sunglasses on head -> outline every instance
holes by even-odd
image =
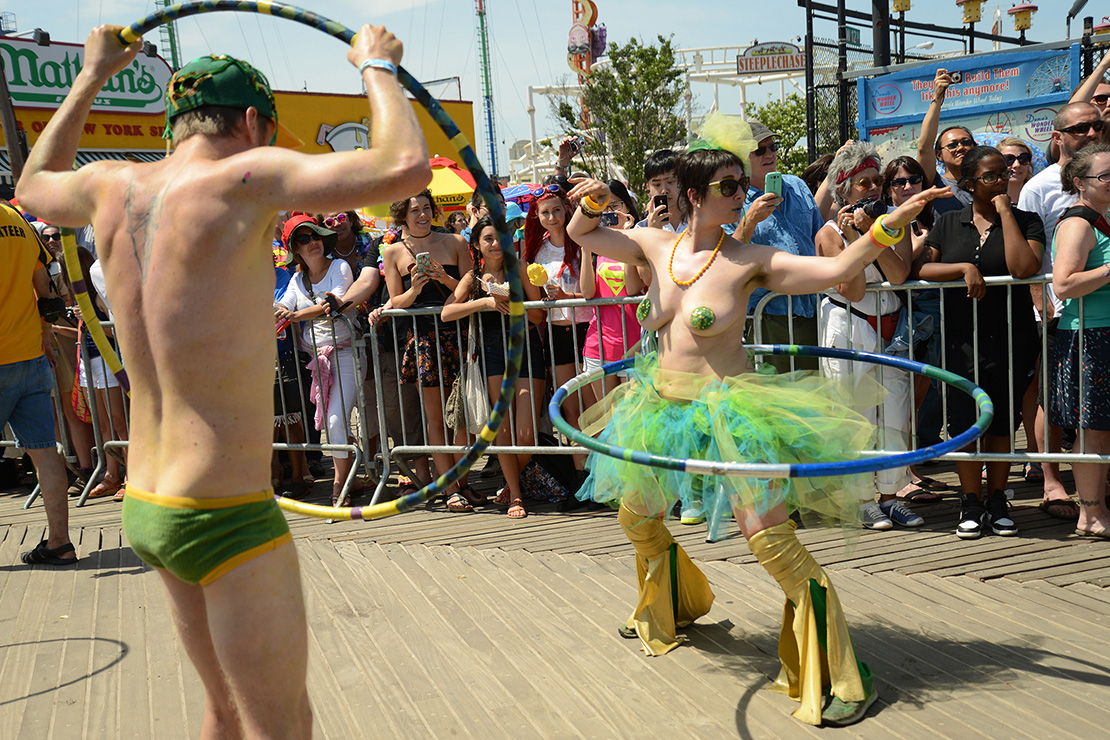
[[[971,148],[975,146],[975,142],[971,138],[966,138],[948,144],[942,145],[941,149],[945,149],[953,153],[957,148]]]
[[[1023,165],[1029,165],[1032,160],[1032,154],[1026,152],[1019,155],[1006,154],[1002,156],[1007,167],[1011,166],[1016,162],[1017,162]]]
[[[773,141],[768,145],[757,148],[752,153],[757,156],[762,156],[767,153],[768,149],[771,152],[777,152],[781,146],[778,141]]]
[[[716,188],[723,197],[733,197],[739,190],[747,191],[750,183],[750,178],[743,177],[738,180],[734,178],[725,178],[719,181],[710,183],[707,187],[710,190]]]
[[[901,188],[907,185],[918,185],[922,183],[924,179],[922,175],[915,174],[905,177],[899,177],[893,178],[888,182],[892,188]]]
[[[530,190],[530,194],[536,199],[541,197],[548,193],[555,193],[560,191],[560,186],[556,184],[549,185],[536,188]]]
[[[298,246],[304,246],[309,244],[314,241],[322,241],[322,237],[313,231],[297,233],[293,239],[294,243]]]
[[[1098,120],[1079,123],[1065,128],[1057,129],[1059,132],[1076,135],[1083,135],[1092,129],[1096,132],[1101,132],[1104,127],[1104,122],[1100,119]]]
[[[979,176],[966,178],[971,181],[979,181],[987,185],[992,185],[997,183],[1002,180],[1010,180],[1012,175],[1009,170],[1005,170],[1000,173],[986,173]]]
[[[877,188],[881,188],[884,182],[884,178],[880,175],[873,178],[864,177],[858,178],[852,181],[855,186],[862,190],[869,190],[873,187]]]
[[[324,218],[323,222],[326,228],[333,228],[347,221],[347,217],[346,213],[340,213],[333,217],[331,216]]]

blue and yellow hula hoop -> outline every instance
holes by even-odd
[[[549,413],[554,425],[574,443],[604,455],[629,462],[695,474],[764,478],[823,477],[864,473],[906,466],[926,461],[963,448],[985,434],[994,416],[994,405],[985,391],[967,379],[937,367],[902,358],[844,349],[790,345],[754,345],[746,348],[750,353],[820,357],[868,362],[924,375],[941,381],[969,394],[977,403],[978,417],[972,426],[958,435],[935,445],[910,451],[831,462],[792,464],[755,463],[683,459],[654,454],[643,450],[633,450],[602,442],[576,429],[562,416],[561,405],[569,394],[588,383],[633,367],[636,358],[625,359],[576,376],[555,391],[549,406]]]
[[[465,474],[493,441],[507,414],[521,366],[525,327],[524,295],[511,234],[506,226],[504,209],[469,142],[446,112],[424,87],[403,68],[398,67],[398,80],[426,110],[450,141],[464,165],[472,175],[494,221],[504,257],[510,293],[510,310],[508,358],[499,397],[486,424],[475,443],[457,464],[421,490],[392,501],[366,507],[340,508],[308,504],[279,497],[278,503],[286,511],[318,518],[360,520],[378,519],[410,510],[430,497],[442,492]],[[355,32],[339,23],[302,8],[277,2],[235,2],[224,0],[206,0],[174,5],[154,13],[119,32],[119,42],[124,45],[133,44],[144,33],[174,20],[204,13],[224,11],[249,12],[280,17],[316,28],[348,44],[354,42]],[[76,297],[96,344],[123,385],[126,378],[118,357],[107,342],[81,279],[75,241],[71,232],[62,238],[67,267],[74,282]]]

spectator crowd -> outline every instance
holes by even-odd
[[[995,402],[994,419],[976,450],[1010,453],[1012,433],[1024,422],[1030,452],[1060,452],[1064,447],[1110,455],[1110,140],[1110,53],[1055,117],[1045,168],[1036,168],[1042,153],[1020,138],[1006,137],[989,147],[963,126],[943,126],[943,106],[951,75],[938,69],[915,155],[884,161],[876,147],[855,140],[816,160],[802,177],[778,174],[779,137],[760,121],[747,121],[758,147],[748,157],[746,211],[730,229],[740,241],[769,245],[793,254],[834,256],[871,229],[878,215],[932,186],[951,188],[951,196],[926,206],[905,241],[828,294],[787,297],[754,291],[744,341],[836,347],[915,358],[977,381]],[[508,300],[506,262],[490,214],[478,196],[463,210],[444,215],[428,190],[391,204],[392,229],[372,238],[356,213],[286,213],[274,224],[275,439],[295,448],[274,457],[273,483],[280,494],[301,499],[323,474],[320,455],[295,446],[326,439],[334,468],[331,504],[342,505],[357,439],[431,448],[429,454],[406,454],[398,493],[407,493],[450,469],[476,430],[475,411],[496,401],[506,366]],[[505,479],[494,499],[513,519],[527,516],[526,499],[554,501],[563,512],[585,504],[573,496],[587,476],[584,456],[531,454],[534,448],[555,444],[544,409],[551,392],[574,376],[641,351],[653,338],[641,334],[636,301],[654,278],[646,269],[591,253],[569,237],[572,139],[562,143],[557,173],[505,208],[528,301],[532,301],[519,383],[495,445],[521,449],[491,456],[481,474]],[[48,419],[75,457],[69,493],[124,498],[126,450],[110,450],[98,481],[91,480],[99,440],[127,440],[127,403],[122,388],[87,332],[62,255],[59,228],[28,216],[40,249],[32,261],[5,246],[5,282],[26,281],[26,290],[5,289],[2,314],[13,315],[40,269],[51,279],[33,281],[36,299],[60,298],[65,306],[46,317],[43,345],[60,396]],[[814,371],[887,389],[881,404],[858,409],[877,427],[876,447],[894,452],[939,441],[942,426],[951,437],[972,426],[977,413],[972,399],[904,372],[865,363],[784,357],[764,359],[765,372]],[[681,234],[687,223],[675,176],[676,152],[663,148],[646,158],[642,201],[615,179],[601,224],[612,229],[657,228]],[[1077,498],[1065,488],[1057,463],[1026,464],[1020,474],[1044,483],[1043,511],[1075,523],[1080,535],[1110,536],[1105,463],[1074,464]],[[955,531],[960,538],[1017,534],[1006,492],[1010,463],[960,460],[957,464],[962,509]],[[943,485],[909,467],[875,473],[872,498],[858,502],[861,523],[871,530],[922,526],[921,504],[939,500]],[[80,272],[99,321],[113,316],[91,228],[78,233]],[[568,397],[563,411],[572,425],[624,377],[614,374]],[[464,477],[444,493],[446,510],[463,514],[486,500]],[[961,282],[964,287],[874,290],[874,283]],[[43,445],[16,427],[15,436],[39,463]],[[0,369],[25,360],[23,348],[0,353]],[[705,516],[695,506],[680,511],[682,523],[698,524]],[[1027,279],[1052,274],[1051,282],[1002,284],[991,278]],[[350,496],[372,490],[375,481],[356,478]],[[565,305],[556,301],[622,298],[597,305]],[[63,538],[52,535],[50,551],[64,560]]]

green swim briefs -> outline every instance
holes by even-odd
[[[186,583],[203,586],[211,583],[234,568],[293,540],[288,525],[271,491],[221,498],[185,498],[146,492],[127,486],[122,512],[124,532],[133,551],[145,562],[155,568],[164,569]]]

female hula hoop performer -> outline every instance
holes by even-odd
[[[122,520],[131,547],[162,576],[181,638],[205,685],[206,700],[202,737],[309,737],[313,723],[306,690],[307,634],[298,560],[287,523],[270,490],[274,355],[270,229],[279,209],[334,212],[391,200],[425,188],[431,178],[422,130],[396,76],[403,45],[382,27],[363,26],[346,55],[366,86],[372,125],[372,146],[362,151],[309,155],[270,146],[277,135],[277,113],[268,83],[252,66],[226,56],[203,56],[178,70],[167,85],[166,111],[176,148],[162,163],[97,162],[71,171],[85,119],[102,87],[136,57],[142,42],[119,43],[120,26],[94,28],[85,46],[84,64],[68,95],[38,140],[17,187],[20,200],[33,212],[64,226],[94,225],[117,323],[121,351],[128,359],[132,392],[130,473]]]
[[[746,123],[720,115],[709,118],[701,136],[677,161],[678,195],[690,212],[689,228],[679,235],[652,228],[627,231],[598,228],[598,218],[611,195],[604,182],[578,179],[569,196],[582,199],[567,232],[584,247],[627,264],[647,265],[654,276],[638,314],[646,330],[657,332],[659,350],[638,360],[630,382],[618,386],[582,423],[587,434],[609,420],[600,439],[628,448],[690,458],[778,463],[844,460],[866,448],[874,430],[851,406],[860,404],[859,391],[816,376],[756,376],[741,343],[749,295],[757,286],[788,294],[814,293],[844,281],[906,237],[903,229],[929,200],[947,194],[947,189],[932,189],[893,211],[835,258],[800,257],[766,246],[741,243],[723,233],[722,226],[736,221],[745,202],[747,154],[757,146]],[[755,556],[784,589],[787,599],[779,647],[782,671],[772,688],[802,703],[792,715],[805,723],[843,725],[858,721],[877,696],[869,669],[856,659],[839,602],[826,574],[797,539],[790,511],[846,524],[857,521],[859,477],[779,480],[690,475],[632,464],[593,453],[589,459],[590,477],[578,495],[620,505],[619,521],[636,551],[640,602],[620,633],[639,638],[649,656],[665,653],[680,643],[676,630],[708,612],[714,598],[705,577],[675,543],[663,521],[677,500],[702,502],[712,533],[731,509]]]

